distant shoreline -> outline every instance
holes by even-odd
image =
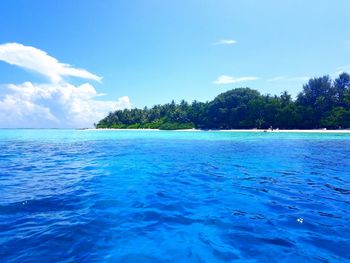
[[[323,129],[317,130],[302,130],[298,129],[292,130],[284,130],[276,129],[272,130],[268,129],[242,129],[220,130],[214,130],[188,129],[171,130],[149,129],[128,129],[106,128],[101,128],[97,129],[93,128],[85,129],[86,130],[99,130],[104,131],[108,130],[123,131],[166,131],[187,132],[230,132],[234,133],[245,132],[254,132],[254,133],[258,132],[281,133],[335,133],[346,134],[350,134],[350,130],[321,130]]]

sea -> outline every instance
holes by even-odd
[[[0,129],[0,262],[129,262],[133,263],[172,262],[350,262],[350,134],[324,133],[293,133],[251,132],[179,131],[22,129]]]

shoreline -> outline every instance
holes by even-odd
[[[92,128],[88,128],[90,129],[85,129],[83,130],[98,131],[98,130],[103,131],[109,130],[116,131],[165,131],[186,132],[219,132],[238,133],[242,132],[253,133],[261,132],[262,133],[268,132],[269,133],[322,133],[326,134],[330,133],[345,134],[350,134],[350,130],[302,130],[298,129],[288,130],[283,130],[277,129],[279,130],[259,129],[242,129],[220,130],[213,130],[189,129],[171,130],[149,129],[127,129],[105,128],[98,128],[100,129]]]

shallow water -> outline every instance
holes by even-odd
[[[0,262],[240,262],[342,262],[350,260],[350,134],[342,134],[178,132],[152,131],[27,130],[0,130]]]

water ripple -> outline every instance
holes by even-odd
[[[0,257],[2,262],[228,262],[236,261],[273,262],[344,262],[350,260],[350,160],[350,140],[343,137],[304,137],[288,136],[282,138],[251,136],[246,140],[240,135],[217,135],[225,138],[186,139],[186,135],[168,136],[166,141],[163,133],[149,137],[135,133],[127,136],[123,132],[118,140],[115,134],[105,137],[94,134],[91,138],[73,133],[72,139],[64,133],[66,140],[62,143],[60,130],[57,136],[44,140],[35,138],[35,132],[28,133],[28,139],[19,140],[8,137],[0,141]]]

